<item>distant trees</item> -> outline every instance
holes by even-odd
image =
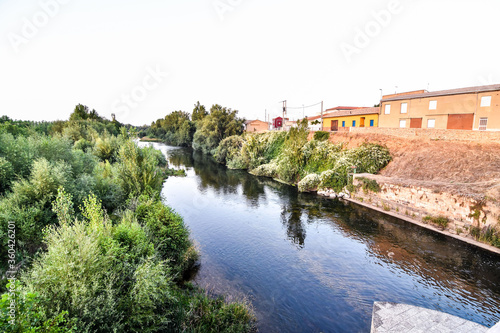
[[[181,111],[175,111],[169,114],[162,119],[161,118],[152,123],[150,128],[141,132],[151,138],[158,138],[169,144],[184,146],[191,146],[197,150],[202,150],[204,153],[213,154],[221,141],[225,138],[234,135],[239,135],[243,133],[243,129],[244,119],[237,117],[238,111],[215,104],[211,108],[209,113],[204,106],[197,102],[194,106],[193,113],[190,120],[189,113]]]

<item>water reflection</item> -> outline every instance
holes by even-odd
[[[230,285],[251,295],[263,331],[369,331],[372,301],[387,301],[402,302],[437,309],[490,326],[500,319],[500,272],[499,257],[446,237],[359,206],[297,192],[295,188],[266,178],[255,177],[243,171],[228,170],[202,154],[183,149],[168,150],[169,165],[190,169],[197,192],[213,201],[210,211],[210,222],[204,222],[207,213],[193,214],[189,222],[201,238],[211,230],[217,230],[202,245],[204,254],[217,269],[217,280],[229,279],[225,286]],[[176,189],[175,196],[181,202],[192,196],[192,191],[183,196],[182,189]],[[282,229],[288,247],[283,247],[275,226]],[[232,209],[238,209],[230,217],[226,217]],[[205,277],[212,273],[202,273]]]

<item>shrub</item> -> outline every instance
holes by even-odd
[[[298,190],[301,192],[312,191],[316,190],[321,181],[319,175],[317,174],[309,174],[301,180],[298,184]]]
[[[231,136],[222,140],[219,145],[214,155],[216,161],[220,163],[225,164],[232,169],[245,169],[246,167],[242,157],[241,150],[245,142],[241,136],[235,135],[236,136]]]
[[[14,177],[14,171],[11,163],[4,158],[0,156],[0,194],[4,193],[5,191],[9,189],[12,181]]]
[[[325,131],[316,131],[314,134],[314,140],[320,141],[324,141],[329,139],[330,133]]]
[[[271,163],[261,165],[251,171],[252,174],[257,176],[261,176],[273,178],[276,177],[277,173],[278,166],[275,162],[271,162]]]
[[[428,215],[423,218],[423,221],[427,222],[431,222],[437,225],[442,229],[446,228],[449,222],[449,220],[448,218],[443,216],[435,217],[433,217]]]
[[[340,192],[347,184],[347,178],[343,174],[339,174],[339,173],[333,170],[328,170],[326,171],[321,173],[320,178],[320,182],[319,187],[324,188],[330,188],[334,190],[336,192]]]
[[[160,190],[163,182],[163,172],[158,166],[160,162],[164,157],[160,156],[161,152],[157,151],[152,147],[139,148],[135,143],[129,140],[122,145],[119,152],[118,163],[116,169],[116,176],[123,190],[126,195],[139,195],[148,188],[158,191]]]
[[[363,177],[357,177],[357,179],[361,184],[361,186],[364,192],[367,193],[370,191],[373,192],[377,193],[381,191],[381,189],[379,185],[376,180]]]

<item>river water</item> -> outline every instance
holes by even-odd
[[[170,167],[186,169],[188,177],[170,177],[164,184],[163,193],[166,203],[182,215],[201,254],[201,267],[193,279],[197,284],[217,294],[227,295],[230,300],[247,300],[252,306],[258,320],[258,327],[261,332],[370,332],[373,301],[400,302],[442,311],[491,327],[500,319],[500,257],[408,223],[356,205],[296,192],[296,188],[265,178],[255,177],[243,171],[229,170],[203,155],[187,149],[155,144],[168,158]]]

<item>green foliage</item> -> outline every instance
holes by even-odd
[[[207,154],[213,155],[220,142],[225,138],[234,135],[239,135],[243,133],[243,127],[244,119],[237,117],[238,111],[234,110],[216,104],[211,107],[210,113],[197,123],[197,130],[194,135],[193,142],[193,148],[196,150],[200,150]]]
[[[320,176],[317,174],[310,174],[306,176],[298,183],[298,188],[300,192],[302,192],[313,191],[317,189],[321,181]]]
[[[227,304],[221,300],[203,299],[202,291],[195,289],[186,290],[180,287],[184,274],[198,261],[198,254],[189,239],[189,233],[180,216],[161,203],[160,192],[167,165],[164,155],[150,147],[141,149],[131,141],[124,127],[118,136],[118,123],[105,120],[79,104],[69,122],[56,122],[41,135],[29,127],[22,133],[3,132],[0,125],[0,182],[4,196],[0,197],[0,260],[6,264],[7,230],[10,220],[16,227],[16,247],[15,262],[24,264],[20,283],[16,288],[16,320],[13,326],[5,319],[10,303],[8,294],[3,294],[0,303],[0,331],[11,332],[152,332],[187,331],[248,331],[254,327],[252,317],[244,304]],[[183,127],[188,132],[193,128]],[[125,209],[127,203],[131,210]]]
[[[498,227],[494,226],[486,226],[482,228],[481,228],[477,226],[472,226],[470,229],[470,234],[477,240],[491,245],[500,248],[500,231]]]
[[[381,189],[379,185],[376,180],[363,177],[357,177],[356,179],[361,183],[361,187],[365,193],[368,193],[369,191],[377,193],[381,191]]]
[[[11,294],[7,293],[2,294],[0,301],[0,331],[7,333],[19,333],[23,332],[38,333],[63,333],[77,332],[76,327],[76,323],[74,319],[68,319],[68,311],[63,311],[48,318],[40,306],[41,301],[40,296],[36,293],[20,291],[20,285],[17,280]],[[7,290],[11,290],[12,281],[7,284]],[[16,314],[14,319],[10,317],[11,310]],[[15,303],[10,303],[14,300]]]
[[[119,152],[117,168],[117,177],[125,194],[127,195],[138,195],[148,189],[159,191],[163,182],[164,174],[159,165],[160,162],[164,161],[164,157],[161,152],[156,150],[152,147],[139,148],[133,141],[129,140],[122,145]]]
[[[226,138],[222,140],[217,149],[214,155],[216,161],[220,163],[225,164],[231,169],[246,169],[246,165],[241,154],[241,150],[245,141],[241,136],[235,135]]]
[[[0,157],[0,194],[5,192],[6,190],[10,188],[11,183],[14,177],[14,170],[11,163],[3,157]]]
[[[314,134],[314,140],[319,141],[324,141],[329,139],[330,133],[325,131],[316,131]]]
[[[181,328],[177,328],[177,331],[185,331],[201,333],[208,332],[256,332],[255,323],[255,317],[248,311],[248,307],[244,304],[236,303],[229,304],[225,302],[223,298],[219,297],[214,298],[207,294],[196,294],[187,299],[185,297],[181,299],[186,306],[187,310],[184,315],[184,320],[185,326]]]
[[[97,138],[95,142],[94,154],[102,161],[107,161],[113,162],[116,160],[116,156],[120,147],[120,143],[117,137],[113,136],[109,136],[111,137]]]
[[[434,217],[428,215],[423,218],[424,223],[425,222],[431,222],[437,225],[443,229],[447,227],[449,222],[449,219],[446,217],[442,216]]]
[[[163,140],[169,144],[181,146],[190,146],[193,140],[193,136],[196,129],[194,121],[190,121],[190,117],[188,113],[181,111],[174,111],[163,118],[165,119],[159,119],[155,122],[153,122],[150,128],[146,133],[151,138],[158,138]]]
[[[206,110],[205,106],[201,105],[199,101],[195,104],[192,115],[192,121],[196,122],[197,121],[202,120],[208,113]]]
[[[72,197],[71,195],[65,192],[63,187],[58,188],[58,193],[56,199],[52,204],[54,213],[55,213],[60,224],[67,224],[71,223],[74,217],[74,211]]]
[[[181,278],[185,270],[189,268],[197,258],[186,257],[188,250],[192,245],[189,239],[189,235],[181,216],[168,207],[164,205],[159,201],[145,197],[141,197],[140,203],[136,210],[139,221],[143,224],[148,235],[163,260],[169,260],[170,264],[173,268],[178,278]]]
[[[101,121],[104,119],[103,118],[99,116],[97,112],[95,110],[89,111],[88,107],[81,104],[78,104],[75,108],[69,119],[70,121],[87,120],[94,120]]]
[[[304,121],[299,122],[297,127],[293,127],[291,128],[285,141],[283,149],[277,158],[278,170],[278,174],[280,179],[290,183],[297,183],[301,172],[306,162],[303,149],[302,148],[307,142],[307,137],[309,133],[307,119],[302,120]]]

